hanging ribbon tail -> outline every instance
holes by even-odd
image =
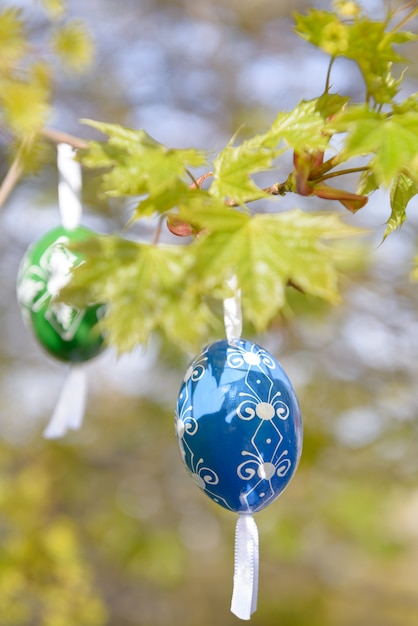
[[[69,429],[78,430],[82,423],[85,410],[87,391],[87,380],[85,370],[81,367],[72,367],[62,389],[53,414],[46,429],[44,431],[43,436],[47,439],[56,439],[65,435]]]
[[[224,299],[224,322],[226,335],[228,340],[241,338],[242,328],[241,290],[238,287],[238,283],[236,275],[235,275],[227,281],[228,286],[233,290],[233,294],[231,297]]]
[[[257,526],[252,516],[247,514],[242,514],[238,519],[236,527],[235,546],[234,583],[231,607],[231,612],[239,618],[243,620],[249,620],[252,613],[257,609],[258,583],[259,557],[259,543]]]
[[[82,205],[80,200],[82,185],[82,177],[81,166],[75,159],[75,151],[69,144],[60,143],[57,147],[57,164],[59,175],[58,191],[59,207],[62,225],[70,231],[79,225],[82,213]]]

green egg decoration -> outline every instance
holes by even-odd
[[[68,243],[84,240],[94,235],[93,231],[81,226],[70,229],[58,226],[44,235],[30,246],[23,257],[18,273],[17,284],[17,296],[24,320],[31,329],[39,342],[50,355],[65,362],[78,363],[87,361],[98,355],[104,347],[103,338],[97,323],[104,305],[96,305],[80,308],[56,301],[56,297],[71,278],[71,270],[83,262],[81,255],[69,249]]]

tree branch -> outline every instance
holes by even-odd
[[[21,150],[20,148],[7,173],[0,186],[0,208],[3,207],[22,175],[23,169],[21,155]],[[77,149],[84,149],[88,148],[88,143],[84,140],[80,138],[64,132],[49,128],[44,128],[40,130],[40,135],[54,144],[66,143]]]

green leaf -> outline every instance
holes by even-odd
[[[204,152],[190,148],[182,149],[174,149],[168,148],[155,140],[143,130],[126,129],[118,125],[107,124],[84,119],[84,122],[109,136],[108,141],[102,143],[90,142],[88,150],[83,152],[80,157],[83,164],[91,168],[106,168],[110,170],[102,176],[102,189],[105,194],[111,196],[134,196],[152,194],[155,203],[158,195],[162,193],[170,194],[170,190],[174,189],[177,194],[179,190],[179,182],[187,177],[187,171],[189,167],[200,167],[206,163],[206,156]],[[150,213],[147,209],[146,214]]]
[[[372,112],[366,105],[350,107],[333,121],[334,130],[347,132],[344,150],[346,158],[365,155],[374,154],[369,164],[379,184],[389,186],[399,173],[406,172],[413,178],[418,176],[417,148],[418,144],[418,112],[414,111],[403,113],[387,114]]]
[[[209,210],[203,204],[192,207],[185,205],[181,206],[179,213],[179,217],[185,221],[193,223],[200,229],[211,233],[216,232],[225,234],[227,238],[231,231],[235,231],[243,226],[249,218],[249,214],[243,209],[232,209],[220,201],[215,200]]]
[[[329,140],[329,136],[324,133],[325,125],[325,118],[334,113],[341,108],[346,100],[335,95],[325,96],[308,101],[301,101],[292,111],[279,113],[272,125],[268,135],[272,144],[277,146],[281,141],[285,141],[287,145],[297,151],[310,150],[318,151],[323,150],[328,146]]]
[[[243,212],[218,204],[209,212],[202,206],[193,208],[193,220],[207,232],[186,246],[157,246],[133,242],[117,236],[97,236],[73,246],[86,260],[74,271],[72,279],[60,294],[60,299],[81,306],[94,302],[106,303],[106,314],[101,323],[110,344],[116,345],[120,351],[131,351],[137,344],[146,342],[151,333],[159,332],[184,349],[206,341],[220,322],[211,312],[207,303],[213,298],[222,300],[228,292],[226,280],[236,273],[241,288],[245,318],[261,332],[284,305],[286,288],[290,282],[308,294],[332,302],[339,301],[337,264],[342,254],[326,242],[357,234],[358,230],[347,226],[335,215],[310,214],[297,210],[276,214],[258,214],[252,218]],[[187,217],[191,210],[189,206],[180,216]],[[189,323],[192,310],[194,323]]]
[[[394,103],[393,108],[394,113],[402,114],[407,113],[413,111],[418,113],[418,92],[413,94],[412,94],[403,101],[399,103]]]
[[[348,158],[361,155],[368,154],[374,150],[379,143],[378,134],[378,129],[382,127],[386,119],[386,114],[377,112],[371,109],[365,104],[359,105],[351,105],[335,116],[330,125],[332,132],[346,132],[345,149]]]
[[[137,143],[144,147],[157,147],[161,145],[148,134],[143,130],[136,130],[123,127],[118,124],[112,124],[89,119],[82,119],[81,122],[95,129],[109,137],[109,143],[119,147],[124,148],[128,151]],[[89,166],[94,167],[94,165]]]
[[[102,302],[106,304],[106,313],[101,323],[109,343],[116,346],[120,352],[130,351],[140,344],[145,343],[153,332],[162,332],[169,340],[185,349],[196,349],[197,344],[206,340],[214,319],[196,287],[193,274],[193,259],[187,246],[156,246],[132,242],[117,236],[99,236],[73,246],[83,254],[85,261],[74,273],[69,285],[61,292],[60,299],[84,306],[89,302]],[[189,323],[191,311],[193,312],[193,324]]]
[[[374,172],[370,170],[367,170],[361,174],[359,183],[356,194],[368,196],[373,192],[377,190],[380,186],[376,179]]]
[[[165,189],[161,193],[151,194],[139,203],[135,210],[134,216],[133,220],[146,216],[151,216],[156,213],[167,213],[176,208],[180,212],[187,211],[190,218],[190,223],[193,223],[193,213],[196,208],[202,208],[209,212],[218,205],[218,201],[205,190],[192,188],[181,180],[177,180],[170,186]]]
[[[283,306],[285,301],[285,289],[290,281],[307,293],[332,302],[338,302],[338,277],[333,249],[325,245],[323,240],[351,236],[359,231],[343,224],[336,215],[308,214],[298,210],[275,214],[259,214],[251,218],[247,215],[233,211],[220,222],[218,230],[213,230],[212,215],[200,216],[200,225],[212,231],[194,243],[198,277],[209,292],[222,293],[225,282],[231,275],[236,274],[242,291],[244,314],[255,326],[258,331],[262,331]]]
[[[417,161],[418,145],[418,112],[401,115],[395,115],[384,124],[380,145],[373,160],[373,169],[382,182],[388,185],[395,176],[400,172],[405,170],[416,176],[418,175],[418,165]]]
[[[404,33],[385,31],[385,23],[371,20],[366,17],[355,21],[350,27],[349,36],[349,47],[345,55],[356,62],[359,67],[366,85],[368,95],[372,97],[379,104],[390,103],[397,94],[402,78],[397,80],[392,76],[392,66],[397,63],[403,63],[407,60],[395,50],[394,46],[406,43],[416,39],[416,35],[409,33]]]
[[[402,79],[396,80],[391,73],[393,64],[405,62],[405,58],[396,51],[395,47],[417,39],[417,35],[409,32],[385,31],[386,23],[382,21],[373,21],[365,14],[355,10],[347,17],[354,18],[349,21],[344,20],[343,11],[340,18],[336,13],[313,9],[305,15],[296,15],[296,31],[299,36],[321,49],[333,57],[343,56],[356,62],[361,72],[366,86],[367,98],[372,97],[377,104],[390,103],[397,93]]]
[[[223,149],[216,158],[213,164],[213,181],[210,187],[210,194],[220,200],[228,198],[241,205],[252,200],[261,198],[265,194],[256,184],[250,176],[256,173],[270,169],[278,151],[265,146],[265,135],[259,135],[235,147],[230,144]]]
[[[256,184],[251,177],[255,173],[271,169],[274,159],[284,150],[277,147],[284,142],[289,147],[299,151],[306,150],[325,150],[329,143],[329,134],[325,131],[327,118],[341,109],[348,99],[336,94],[324,94],[320,97],[313,100],[300,102],[291,112],[280,112],[267,132],[245,141],[241,145],[234,147],[229,144],[218,156],[214,162],[214,180],[210,188],[210,193],[219,199],[230,198],[238,204],[242,205],[249,201],[263,197],[264,193]]]
[[[295,23],[295,30],[298,35],[310,43],[318,47],[331,56],[336,56],[345,54],[348,48],[349,30],[349,26],[341,22],[337,15],[333,13],[315,9],[311,9],[306,15],[296,14]]]
[[[406,208],[411,198],[418,194],[418,184],[405,174],[401,173],[397,177],[392,186],[390,196],[391,207],[392,211],[388,221],[386,230],[384,234],[384,240],[393,231],[400,228],[406,219]]]
[[[199,190],[192,190],[186,183],[179,179],[161,192],[156,194],[151,194],[139,203],[135,210],[134,219],[138,219],[147,216],[151,216],[156,213],[164,213],[181,204],[193,203],[203,193]]]
[[[90,66],[93,60],[94,52],[94,44],[90,33],[82,22],[77,20],[72,20],[54,31],[51,42],[52,49],[58,57],[64,66],[73,71],[84,71]]]
[[[313,102],[315,106],[315,110],[318,111],[323,119],[326,120],[342,110],[345,105],[350,101],[349,97],[327,92],[323,94],[318,98],[309,102]]]

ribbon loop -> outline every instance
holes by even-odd
[[[226,281],[228,286],[230,287],[233,292],[232,296],[224,300],[224,322],[226,335],[228,340],[237,339],[241,338],[242,328],[241,291],[238,286],[237,276],[233,275],[230,279]]]
[[[51,418],[42,436],[47,439],[55,439],[64,436],[69,429],[78,430],[82,424],[85,408],[87,392],[86,372],[79,366],[71,366]],[[82,173],[80,164],[74,159],[75,151],[71,146],[65,143],[60,143],[57,147],[57,165],[59,178],[58,189],[59,208],[62,226],[66,229],[71,230],[78,228],[82,214],[81,194],[82,184]]]
[[[59,176],[58,190],[59,208],[63,227],[71,230],[75,228],[79,225],[82,213],[82,205],[80,200],[82,184],[82,176],[80,164],[74,159],[75,151],[70,145],[61,142],[57,147],[57,164]]]
[[[238,519],[236,527],[235,544],[234,585],[231,606],[231,612],[239,618],[243,620],[249,620],[252,613],[257,609],[258,583],[259,557],[259,543],[257,526],[251,514],[241,514]]]

